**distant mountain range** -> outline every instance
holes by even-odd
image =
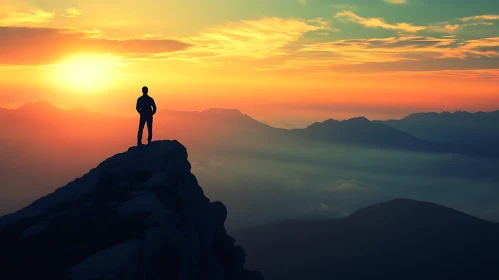
[[[421,113],[413,114],[400,120],[393,120],[385,121],[384,123],[419,138],[431,141],[469,143],[490,143],[499,141],[499,111],[489,112],[490,113],[483,112],[473,113],[458,111],[454,113],[446,112],[440,113]]]
[[[240,230],[232,233],[238,243],[246,249],[248,267],[253,268],[258,267],[267,280],[285,279],[290,280],[312,279],[316,280],[327,279],[415,279],[499,279],[499,238],[499,224],[475,218],[464,213],[436,204],[405,199],[397,199],[365,208],[341,219],[313,220],[289,220]]]
[[[376,148],[407,150],[420,152],[459,153],[484,156],[499,155],[495,149],[499,140],[499,111],[488,113],[469,113],[465,112],[447,113],[423,113],[411,115],[401,120],[379,121],[370,121],[363,117],[340,121],[330,119],[323,122],[317,122],[304,129],[295,129],[289,130],[274,128],[258,121],[234,109],[211,109],[203,111],[177,111],[167,110],[159,111],[155,120],[155,138],[179,138],[189,145],[195,143],[201,145],[222,143],[225,145],[237,142],[254,145],[258,142],[266,144],[310,140],[337,144]],[[15,138],[21,141],[36,133],[39,140],[56,138],[58,142],[65,139],[75,141],[83,138],[89,141],[107,139],[131,139],[127,142],[133,144],[136,127],[136,118],[115,117],[88,111],[82,108],[65,111],[45,102],[28,103],[15,110],[0,110],[0,121],[6,125],[0,133],[0,141]]]
[[[385,121],[384,123],[392,127],[424,140],[442,143],[450,150],[456,151],[459,153],[484,156],[489,157],[499,157],[499,111],[471,113],[460,111],[453,113],[448,112],[438,113],[422,113],[414,114],[400,120],[395,120]]]
[[[419,139],[409,134],[387,125],[383,123],[372,122],[363,117],[359,117],[343,121],[338,121],[330,119],[321,123],[317,122],[304,129],[298,129],[292,130],[295,134],[308,139],[348,145],[355,145],[374,148],[378,148],[397,149],[424,152],[443,152],[442,147],[436,143]]]
[[[253,154],[262,150],[269,150],[286,145],[307,148],[314,141],[329,145],[350,146],[363,148],[401,150],[428,153],[451,153],[499,158],[499,141],[495,141],[499,129],[496,121],[498,112],[471,114],[467,113],[443,114],[417,114],[399,121],[378,122],[361,117],[343,121],[328,120],[321,123],[315,123],[304,129],[289,130],[271,127],[233,109],[211,109],[200,112],[162,110],[156,114],[154,124],[154,139],[176,139],[183,142],[194,155],[218,154],[222,152],[234,154],[242,151],[246,154]],[[62,110],[47,102],[28,103],[16,109],[0,109],[0,120],[2,127],[0,134],[0,176],[3,181],[3,195],[6,200],[0,208],[0,212],[5,211],[3,207],[11,208],[19,203],[19,194],[26,192],[25,188],[29,188],[29,196],[35,197],[50,191],[52,186],[60,184],[84,172],[97,163],[100,158],[114,154],[136,143],[138,117],[124,117],[112,116],[79,108],[68,110]],[[444,135],[440,137],[426,137],[417,131],[441,131]],[[470,142],[458,135],[472,135],[480,135]],[[450,119],[453,121],[432,121],[435,119]],[[467,123],[459,134],[460,124]],[[447,130],[443,129],[447,123],[452,123]],[[21,174],[31,173],[31,177],[26,177]],[[452,135],[457,137],[454,142]],[[477,132],[472,132],[476,126]]]

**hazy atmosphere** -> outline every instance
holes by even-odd
[[[440,280],[499,279],[499,76],[499,0],[183,0],[0,0],[0,279],[103,280],[114,279],[265,280]]]
[[[372,203],[399,197],[418,199],[447,205],[488,220],[499,221],[498,188],[499,149],[497,143],[499,132],[497,128],[498,113],[466,114],[428,114],[414,115],[401,121],[382,123],[359,119],[328,125],[329,122],[317,123],[304,130],[283,130],[270,127],[235,110],[215,109],[201,112],[161,111],[155,116],[155,137],[178,140],[187,147],[193,171],[208,197],[222,201],[230,208],[228,226],[234,228],[287,218],[308,217],[341,217]],[[65,111],[46,103],[26,104],[17,110],[1,110],[2,122],[6,124],[2,136],[2,173],[3,183],[1,203],[2,212],[12,211],[84,174],[104,159],[132,145],[135,127],[135,118],[106,116],[81,109]],[[389,126],[400,126],[411,132],[411,126],[405,125],[409,120],[419,118],[428,124],[426,130],[431,132],[443,122],[447,130],[436,139],[431,135],[421,135],[428,139],[413,142],[413,137]],[[477,139],[460,137],[455,140],[444,139],[474,133],[481,135]],[[444,147],[426,148],[427,143],[445,143]],[[458,140],[465,141],[448,152],[447,147]],[[486,147],[486,152],[468,147]],[[37,138],[24,136],[35,132]],[[322,140],[323,132],[332,134]],[[314,130],[320,124],[318,129],[321,134]]]
[[[46,101],[66,109],[83,106],[103,112],[130,115],[137,89],[147,84],[162,107],[174,110],[204,110],[210,108],[236,108],[259,120],[274,126],[291,128],[302,127],[328,118],[345,119],[362,115],[372,119],[401,118],[409,114],[424,111],[495,111],[499,102],[497,91],[498,35],[498,4],[492,0],[477,0],[472,3],[447,0],[406,0],[402,1],[366,0],[345,1],[329,0],[306,0],[166,1],[116,1],[4,0],[0,5],[0,40],[4,42],[0,48],[0,107],[15,108],[27,102]]]

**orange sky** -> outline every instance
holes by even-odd
[[[301,1],[235,1],[230,4],[221,1],[186,3],[175,1],[142,1],[140,6],[134,1],[20,1],[4,0],[0,6],[0,106],[12,108],[33,101],[47,101],[63,108],[82,106],[115,114],[134,114],[134,104],[143,85],[147,85],[160,108],[179,110],[200,110],[214,107],[237,108],[255,118],[276,126],[294,127],[329,118],[341,119],[361,115],[374,119],[398,118],[417,111],[438,111],[447,110],[490,111],[499,109],[499,31],[496,24],[499,19],[499,7],[490,1],[480,0],[468,7],[457,5],[453,11],[420,13],[425,9],[451,7],[451,2],[444,0],[438,4],[433,1],[354,1],[348,4],[337,1],[326,4],[319,0]]]

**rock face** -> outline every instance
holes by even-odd
[[[151,279],[175,279],[258,280],[263,279],[260,273],[248,271],[244,266],[246,254],[242,248],[234,245],[235,240],[227,234],[224,227],[227,211],[222,202],[210,202],[190,170],[186,149],[176,141],[158,141],[146,146],[130,148],[127,152],[109,158],[87,174],[17,212],[0,218],[0,279]]]

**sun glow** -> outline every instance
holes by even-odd
[[[77,55],[79,56],[74,56],[56,65],[52,77],[55,83],[62,87],[79,92],[87,93],[100,91],[109,87],[116,83],[117,81],[120,62],[116,57],[105,55]]]

